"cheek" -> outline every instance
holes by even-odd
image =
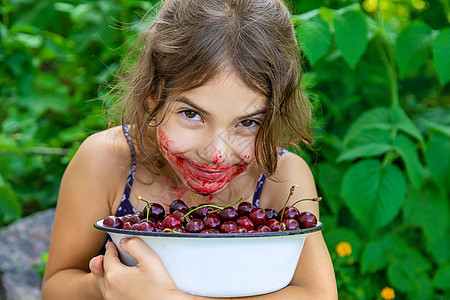
[[[179,154],[183,153],[192,148],[195,144],[195,139],[191,138],[192,137],[185,135],[179,133],[182,131],[172,130],[164,130],[159,127],[157,135],[157,140],[159,147],[163,153]]]
[[[240,157],[242,161],[248,164],[252,163],[255,159],[255,155],[254,146],[252,145],[250,146],[245,148],[240,151]]]
[[[158,145],[160,149],[163,153],[172,152],[170,153],[177,152],[178,148],[178,147],[175,143],[162,129],[158,129],[157,135],[157,139]]]

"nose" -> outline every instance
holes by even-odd
[[[203,160],[209,163],[214,164],[220,164],[231,160],[231,156],[234,152],[233,148],[232,148],[229,140],[227,134],[222,131],[213,133],[207,137],[206,137],[205,141],[206,141],[204,148],[200,151],[200,155]]]

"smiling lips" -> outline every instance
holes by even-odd
[[[212,166],[204,164],[200,165],[195,163],[191,161],[186,161],[187,165],[191,170],[193,175],[199,179],[210,180],[212,181],[219,180],[227,175],[227,174],[235,165],[228,164],[216,165]]]

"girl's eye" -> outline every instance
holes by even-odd
[[[201,118],[199,114],[192,110],[185,110],[181,112],[186,118],[194,120],[201,120]]]
[[[246,119],[248,120],[244,120],[239,123],[241,126],[246,127],[251,127],[255,126],[260,125],[259,122],[255,121],[256,120]]]

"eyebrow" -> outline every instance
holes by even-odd
[[[196,110],[197,111],[204,115],[210,115],[210,113],[205,110],[194,103],[189,99],[185,97],[180,97],[175,101],[184,103],[190,106]],[[260,108],[254,112],[249,114],[238,117],[235,119],[240,119],[238,120],[250,118],[260,114],[264,114],[268,111],[267,110],[266,108]]]

